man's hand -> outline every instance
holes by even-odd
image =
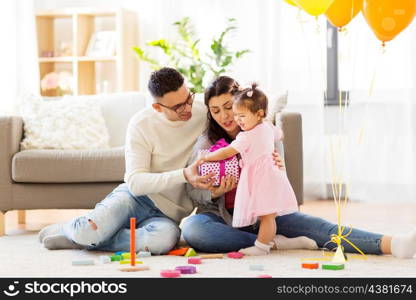
[[[278,152],[275,150],[273,153],[273,159],[275,163],[275,165],[279,167],[280,170],[285,170],[285,166],[284,163],[281,158]]]
[[[202,164],[204,160],[197,160],[192,164],[185,168],[184,169],[184,174],[185,178],[190,184],[196,188],[203,189],[208,189],[213,186],[212,185],[213,179],[214,181],[215,174],[210,173],[210,174],[203,176],[198,175],[198,166]]]
[[[216,198],[221,196],[226,193],[232,190],[237,186],[235,177],[230,175],[226,175],[228,176],[223,177],[221,181],[220,186],[216,187],[212,187],[210,188],[211,192],[211,196],[212,198]]]

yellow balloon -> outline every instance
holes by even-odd
[[[284,0],[285,2],[293,6],[297,7],[297,4],[292,1],[294,0]]]
[[[416,0],[365,0],[362,12],[365,19],[377,38],[384,43],[393,39],[411,23],[415,15],[416,5]]]
[[[327,18],[332,25],[339,28],[346,26],[361,10],[363,6],[363,0],[335,0],[326,12]]]
[[[313,16],[318,16],[326,12],[330,6],[334,1],[335,0],[291,0],[295,3],[309,14]]]

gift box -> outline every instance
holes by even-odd
[[[213,186],[219,186],[221,181],[220,179],[227,175],[231,175],[235,177],[237,184],[239,178],[240,170],[239,161],[236,155],[224,160],[212,162],[205,162],[199,166],[199,173],[202,177],[211,173],[215,174]],[[229,145],[224,139],[221,139],[209,149],[200,150],[199,152],[204,154],[212,152]]]

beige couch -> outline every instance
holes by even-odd
[[[18,116],[0,116],[0,236],[5,234],[4,216],[7,211],[19,210],[19,222],[24,222],[24,210],[39,209],[91,209],[117,186],[122,182],[125,168],[123,147],[125,132],[129,118],[135,113],[146,106],[146,95],[142,93],[133,93],[111,94],[102,96],[102,110],[110,136],[110,149],[100,150],[30,150],[20,151],[20,143],[24,135],[23,119]],[[297,113],[283,113],[282,118],[282,126],[285,133],[284,145],[286,166],[289,179],[295,191],[299,204],[303,204],[303,176],[301,116]]]

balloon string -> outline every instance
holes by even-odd
[[[358,140],[358,144],[361,144],[362,141],[364,136],[364,130],[368,121],[367,114],[368,116],[369,106],[370,100],[372,99],[374,88],[376,81],[377,72],[381,58],[386,52],[384,46],[380,49],[380,50],[376,60],[376,62],[370,84],[369,91],[367,99],[365,106],[363,117],[363,122],[364,124],[360,129]]]
[[[301,27],[302,39],[303,37],[304,44],[306,49],[309,49],[305,52],[307,53],[307,58],[306,56],[308,68],[309,81],[312,82],[313,79],[312,74],[311,58],[310,47],[307,47],[307,43],[305,31],[303,24],[306,22],[302,20],[301,10],[299,7],[297,18]]]

